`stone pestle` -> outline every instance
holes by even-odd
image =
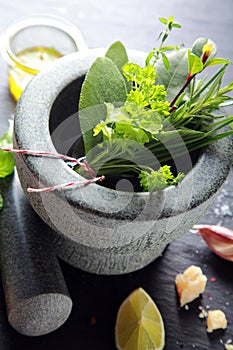
[[[1,192],[4,202],[4,206],[0,214],[0,240],[1,272],[3,287],[4,289],[8,320],[12,327],[20,333],[29,336],[38,336],[52,332],[64,324],[70,314],[72,307],[72,301],[69,295],[61,269],[55,253],[52,244],[47,237],[49,228],[45,224],[35,213],[24,195],[15,172],[15,174],[0,180],[0,186]]]

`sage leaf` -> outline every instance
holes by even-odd
[[[6,152],[0,149],[0,178],[3,178],[13,173],[15,164],[13,154],[10,152]],[[8,147],[12,147],[13,143],[13,121],[9,121],[10,125],[8,129],[4,135],[0,138],[0,146],[3,147],[7,148]]]
[[[107,57],[111,59],[115,64],[118,68],[124,79],[126,84],[127,92],[129,92],[131,88],[131,85],[127,80],[123,73],[123,71],[122,69],[125,64],[128,63],[128,57],[126,49],[124,45],[119,41],[117,41],[110,46],[105,55],[105,57]]]
[[[156,84],[160,84],[165,86],[167,93],[167,100],[169,101],[173,99],[176,95],[180,88],[184,83],[189,72],[188,67],[188,62],[187,49],[183,49],[179,51],[171,53],[167,56],[169,60],[169,64],[170,66],[168,71],[164,66],[163,60],[159,59],[156,64],[156,71],[157,75]]]
[[[107,57],[111,59],[113,61],[120,71],[121,72],[122,72],[122,68],[124,65],[124,64],[128,62],[128,56],[125,48],[123,44],[119,41],[117,41],[110,46],[105,55],[105,57]]]
[[[83,136],[84,144],[86,153],[101,141],[101,139],[97,137],[93,137],[93,128],[103,120],[106,118],[106,107],[105,103],[123,104],[125,102],[127,90],[125,80],[114,62],[109,57],[98,57],[90,68],[88,73],[83,83],[80,96],[79,105],[79,117],[80,125]]]

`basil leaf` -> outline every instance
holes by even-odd
[[[15,164],[13,154],[10,152],[6,152],[0,149],[0,178],[3,178],[13,173]],[[3,147],[12,147],[13,145],[13,121],[9,121],[10,125],[8,130],[7,131],[0,139],[0,146]]]
[[[14,169],[14,165],[15,165],[13,154],[9,152],[7,152],[0,150],[0,178],[3,178],[13,173]]]

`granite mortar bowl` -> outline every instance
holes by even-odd
[[[232,162],[233,137],[228,137],[209,146],[200,154],[196,163],[178,186],[172,186],[164,190],[151,193],[117,190],[104,187],[97,184],[46,193],[28,193],[27,188],[49,186],[80,180],[80,176],[75,172],[62,160],[24,155],[15,155],[17,169],[22,187],[29,201],[36,212],[52,229],[51,236],[59,257],[73,266],[92,273],[103,274],[121,274],[131,272],[144,267],[162,254],[166,246],[186,232],[203,217],[205,213],[216,197],[231,168]],[[80,129],[77,114],[78,99],[82,82],[88,69],[95,58],[105,54],[105,49],[94,49],[72,54],[58,60],[52,66],[38,74],[29,84],[17,104],[14,131],[14,144],[15,148],[65,153],[70,149],[80,135]],[[134,50],[128,50],[130,60],[144,64],[145,54]]]

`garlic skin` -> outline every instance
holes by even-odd
[[[231,261],[233,262],[233,230],[230,229],[225,227],[214,225],[196,225],[192,228],[199,231],[198,232],[202,237],[204,239],[208,246],[211,250],[222,258],[226,260]]]

